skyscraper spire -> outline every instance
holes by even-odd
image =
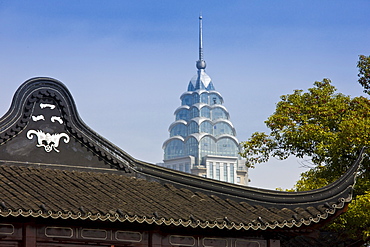
[[[202,28],[202,16],[200,13],[199,20],[199,59],[200,61],[203,60],[203,44],[202,39],[203,41]]]
[[[205,71],[206,65],[203,56],[203,41],[202,16],[200,13],[199,18],[199,59],[196,63],[197,70],[197,74],[193,76],[188,85],[187,91],[180,96],[181,106],[176,109],[175,114],[175,121],[169,126],[170,137],[163,143],[164,155],[164,161],[163,166],[170,168],[205,177],[233,183],[243,184],[247,184],[247,172],[238,167],[244,167],[245,161],[241,160],[239,156],[239,142],[236,136],[236,131],[230,120],[228,111],[223,105],[223,99],[220,93],[215,90],[211,79]]]
[[[203,41],[202,24],[202,16],[200,13],[199,20],[199,59],[196,63],[197,70],[198,69],[205,69],[206,67],[206,63],[203,58]]]

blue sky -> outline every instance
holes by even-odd
[[[198,58],[198,18],[200,11],[203,16],[204,38],[204,57],[207,63],[207,72],[211,77],[216,89],[223,95],[226,107],[229,111],[240,141],[247,140],[254,131],[267,131],[263,121],[272,114],[281,95],[291,93],[296,89],[306,89],[312,86],[314,81],[329,77],[341,93],[354,96],[362,95],[362,89],[357,82],[356,62],[360,54],[369,55],[370,25],[370,1],[319,1],[315,0],[267,1],[201,1],[197,0],[179,1],[51,1],[0,1],[0,70],[1,80],[0,115],[4,114],[9,108],[13,94],[24,81],[33,77],[46,76],[60,80],[68,87],[75,99],[80,115],[88,126],[136,158],[153,163],[161,162],[163,155],[162,144],[168,137],[168,127],[174,120],[173,112],[180,104],[179,96],[187,89],[188,82],[196,73],[195,62]],[[291,188],[304,170],[295,158],[284,161],[273,160],[250,171],[251,186],[275,189],[276,187]]]

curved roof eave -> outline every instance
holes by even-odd
[[[218,123],[227,123],[230,127],[234,129],[234,127],[232,123],[229,119],[218,119],[213,122],[214,124],[214,125]]]
[[[177,108],[174,112],[174,115],[176,115],[180,110],[184,109],[189,110],[190,108],[190,106],[186,105],[181,105],[181,106]]]
[[[189,108],[191,108],[195,107],[199,110],[205,106],[207,106],[209,105],[201,102],[199,103],[194,104]]]
[[[217,94],[221,100],[222,103],[224,103],[224,101],[223,97],[220,92],[219,92],[215,90],[211,90],[210,89],[209,94]]]
[[[225,123],[229,125],[230,126],[234,136],[236,136],[236,130],[231,121],[227,119],[218,119],[214,122],[214,126],[215,125],[219,123]]]
[[[35,218],[54,220],[79,220],[90,222],[98,220],[108,222],[122,222],[174,227],[178,226],[193,229],[219,229],[257,232],[274,230],[281,231],[287,230],[296,233],[304,232],[308,229],[312,229],[344,212],[352,197],[353,177],[359,167],[355,164],[333,188],[326,188],[326,192],[319,194],[313,194],[309,192],[303,202],[284,204],[277,203],[284,198],[291,200],[286,194],[298,194],[293,192],[286,192],[270,191],[248,187],[244,187],[219,181],[208,179],[142,162],[138,162],[137,177],[126,177],[119,173],[83,172],[57,169],[53,171],[39,167],[10,166],[4,165],[0,166],[1,174],[14,183],[2,183],[2,189],[14,191],[14,196],[6,198],[1,204],[5,205],[5,210],[0,210],[0,217]],[[57,178],[64,182],[52,186],[53,190],[48,190],[41,194],[47,201],[39,207],[31,206],[39,201],[39,190],[33,186],[23,186],[14,188],[20,177],[24,179],[28,176],[33,176],[42,187],[50,186],[48,182]],[[112,181],[123,186],[125,190],[138,192],[134,194],[113,190],[108,185]],[[166,206],[157,208],[154,213],[150,208],[154,204],[161,205],[166,200]],[[138,200],[147,210],[134,210]],[[117,198],[125,200],[129,197],[128,203],[117,204]],[[46,203],[58,198],[64,198],[61,203]],[[88,195],[97,194],[89,198],[80,198],[81,192]],[[96,206],[99,200],[107,201],[106,205],[100,204],[97,211]],[[68,197],[64,195],[65,188],[61,187],[67,182]],[[199,214],[193,214],[194,211],[205,206]],[[76,199],[83,203],[84,209],[81,209],[80,203],[76,203]],[[276,196],[271,203],[266,203],[272,196]],[[180,215],[175,211],[180,209],[185,211]],[[258,198],[252,199],[259,193],[263,193]],[[152,201],[144,200],[152,195]],[[95,189],[97,183],[100,189]],[[19,200],[25,205],[19,205]],[[154,190],[148,190],[149,186]],[[327,192],[333,192],[330,196]],[[45,208],[48,210],[39,210]]]
[[[185,141],[186,142],[192,137],[196,139],[199,144],[199,141],[205,136],[210,134],[207,133],[194,133],[190,134],[187,138],[186,136]]]
[[[232,139],[238,146],[239,144],[239,143],[238,139],[234,136],[227,134],[223,134],[221,135],[217,137],[216,136],[217,141],[221,140],[222,139],[226,139],[224,138]]]
[[[217,137],[214,136],[208,133],[204,133],[204,134],[200,140],[201,142],[202,140],[202,139],[206,137],[209,137],[216,142],[215,143],[217,142]]]
[[[193,118],[188,122],[195,122],[200,126],[201,123],[207,120],[211,121],[210,120],[209,118],[201,117],[195,117],[197,118]]]
[[[222,100],[223,103],[223,97],[221,93],[215,90],[198,89],[194,91],[186,91],[180,96],[180,100],[182,100],[182,98],[186,95],[191,95],[197,93],[199,95],[200,95],[204,93],[213,94],[217,94]]]
[[[194,91],[188,91],[184,92],[180,97],[180,100],[184,99],[182,98],[185,97],[186,95],[190,95],[194,93]]]
[[[222,139],[227,139],[225,138],[231,139],[237,144],[235,145],[239,145],[238,139],[234,136],[228,134],[224,134],[217,137],[214,136],[208,133],[193,133],[191,134],[185,138],[185,142],[192,137],[194,137],[198,142],[199,143],[203,138],[208,136],[209,137],[213,139],[216,142]]]
[[[221,98],[223,98],[220,92],[219,92],[215,90],[211,90],[207,92],[212,93],[218,94]]]
[[[200,108],[200,110],[205,107],[210,108],[210,110],[217,108],[220,108],[224,110],[228,115],[229,117],[229,113],[227,109],[224,105],[218,104],[213,104],[211,105],[203,103],[202,104]]]
[[[183,125],[187,126],[187,122],[185,120],[181,119],[179,120],[177,120],[170,125],[168,131],[171,131],[174,126],[180,124],[185,124]]]
[[[212,110],[213,109],[218,108],[224,109],[223,110],[229,115],[228,111],[226,107],[220,104],[213,104],[215,105],[211,105]]]
[[[163,178],[174,179],[178,182],[182,181],[181,183],[208,194],[211,193],[216,194],[223,198],[226,196],[241,202],[245,201],[254,205],[262,205],[271,207],[286,208],[292,209],[306,205],[314,206],[319,204],[332,209],[344,207],[343,203],[348,202],[352,199],[352,194],[358,170],[363,157],[364,152],[363,148],[356,160],[348,171],[343,176],[333,183],[319,189],[309,191],[297,192],[291,192],[272,190],[232,184],[200,177],[192,176],[191,175],[187,178],[183,176],[175,177],[171,175],[165,175],[167,172],[172,174],[170,170],[165,172],[162,168],[160,173],[157,174],[155,164],[145,172],[159,175]]]
[[[200,117],[201,118],[199,122],[199,125],[203,123],[204,122],[209,122],[212,126],[213,123],[211,119],[210,118]]]
[[[162,148],[163,150],[167,144],[173,140],[179,140],[183,142],[184,142],[184,138],[181,136],[173,136],[169,138],[163,143]]]
[[[194,93],[198,93],[200,95],[204,93],[208,93],[210,91],[203,89],[199,89],[195,91],[194,92]]]

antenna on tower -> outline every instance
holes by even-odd
[[[200,13],[199,20],[199,60],[203,60],[203,45],[202,24],[202,16]]]
[[[199,69],[205,69],[206,65],[206,64],[203,57],[203,37],[202,20],[202,16],[200,13],[199,18],[199,59],[196,64],[196,67]]]

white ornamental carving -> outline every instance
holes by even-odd
[[[43,115],[40,115],[36,116],[32,116],[32,120],[35,122],[42,120],[45,121],[45,119]]]
[[[57,116],[52,116],[51,118],[51,122],[55,123],[56,120],[59,124],[63,124],[63,121],[61,117]]]
[[[40,147],[44,147],[44,150],[49,153],[53,150],[59,153],[60,151],[56,148],[60,145],[59,144],[61,138],[64,138],[64,143],[68,143],[70,139],[70,137],[65,133],[60,133],[56,134],[44,133],[43,131],[39,130],[29,130],[27,133],[27,137],[28,139],[32,139],[34,134],[37,138],[38,144],[35,146]]]
[[[47,108],[54,109],[56,106],[52,104],[48,104],[40,103],[40,108],[42,109]]]

